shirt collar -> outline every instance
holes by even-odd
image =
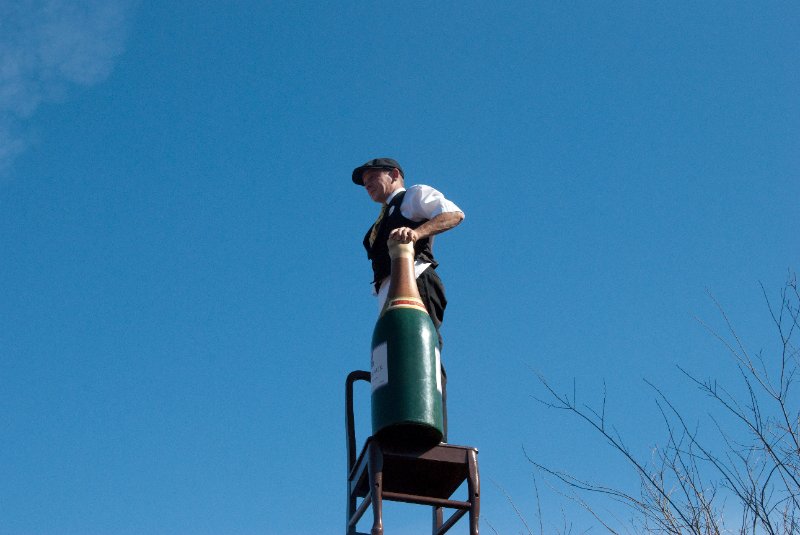
[[[397,194],[405,190],[406,189],[402,187],[395,190],[388,196],[386,200],[386,204],[388,205]]]

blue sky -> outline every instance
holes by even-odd
[[[702,400],[674,367],[734,381],[731,360],[695,318],[722,326],[706,291],[712,291],[756,349],[773,341],[759,284],[776,293],[798,261],[797,205],[800,197],[799,8],[791,3],[508,2],[494,8],[484,3],[268,3],[0,1],[0,534],[340,533],[344,523],[343,379],[350,370],[367,368],[375,305],[369,293],[370,270],[359,241],[379,210],[349,178],[352,168],[375,156],[392,156],[402,163],[409,183],[433,184],[466,211],[466,221],[435,242],[450,302],[443,330],[449,383],[450,441],[480,448],[484,532],[515,533],[525,530],[503,492],[539,527],[531,467],[523,453],[552,466],[620,485],[636,483],[610,449],[574,421],[537,403],[536,370],[592,404],[607,386],[609,416],[643,458],[665,437],[645,377],[668,389],[693,417],[703,417]],[[565,514],[580,531],[593,523],[538,479],[545,533],[562,525]],[[417,532],[430,522],[427,510],[399,507],[387,510],[387,533]],[[359,410],[368,415],[368,393],[362,391]]]

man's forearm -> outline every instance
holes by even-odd
[[[465,215],[461,212],[444,212],[427,221],[415,229],[417,235],[417,239],[422,239],[439,234],[453,228],[462,222]]]
[[[459,225],[464,218],[463,212],[444,212],[425,222],[415,229],[407,227],[402,227],[394,229],[389,235],[389,239],[397,240],[405,243],[409,241],[415,241],[439,234]]]

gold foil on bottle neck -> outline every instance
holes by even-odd
[[[403,243],[393,240],[388,240],[388,247],[391,260],[391,270],[388,293],[385,305],[381,312],[381,316],[390,310],[401,308],[407,308],[414,309],[428,313],[421,299],[416,282],[414,266],[414,242]]]
[[[414,246],[413,242],[403,243],[393,240],[388,240],[387,245],[388,243],[389,254],[391,259],[406,258],[413,260],[414,256]]]

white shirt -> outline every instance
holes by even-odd
[[[400,205],[401,215],[414,222],[429,220],[442,213],[453,212],[463,212],[456,204],[445,198],[441,192],[427,185],[415,185],[407,189],[401,188],[391,193],[386,200],[387,205],[400,191],[407,191]],[[387,277],[381,281],[379,293],[377,293],[378,309],[382,310],[387,296],[389,286]],[[415,277],[418,277],[432,264],[415,260]],[[387,216],[394,212],[395,206],[390,206]],[[434,237],[430,237],[432,247]],[[375,294],[374,285],[372,285],[374,295]]]

